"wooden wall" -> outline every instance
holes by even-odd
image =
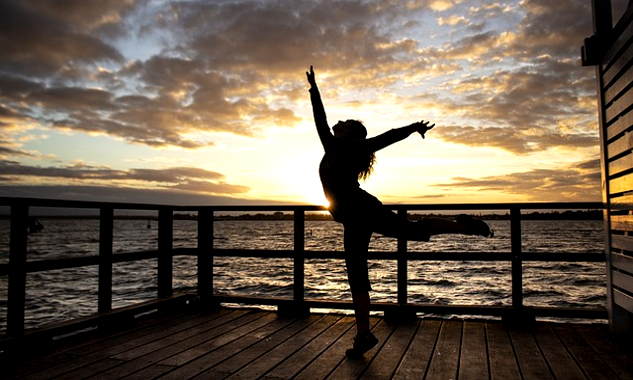
[[[582,50],[583,66],[595,66],[598,88],[602,175],[602,188],[605,218],[607,277],[607,299],[611,332],[632,334],[633,318],[633,6],[629,6],[622,18],[612,27],[611,5],[609,0],[592,0],[594,25],[594,35],[586,39]]]

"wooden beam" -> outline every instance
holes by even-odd
[[[112,264],[113,242],[113,209],[109,207],[104,207],[100,209],[99,258],[98,299],[98,312],[103,313],[111,310],[112,306]]]
[[[171,296],[172,292],[173,260],[172,252],[173,242],[173,211],[170,209],[159,210],[159,216],[158,249],[159,253],[158,260],[158,296],[159,298]]]
[[[16,334],[20,334],[24,329],[25,306],[26,292],[26,274],[28,217],[29,207],[25,204],[11,205],[10,240],[9,267],[10,266],[8,286],[7,330],[7,334],[11,335]]]

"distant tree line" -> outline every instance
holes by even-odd
[[[575,211],[567,210],[562,212],[559,211],[523,213],[522,220],[603,220],[603,210],[577,210]],[[255,214],[227,215],[221,215],[215,216],[215,220],[293,220],[294,216],[292,213],[275,212],[271,214],[265,214],[261,213]],[[486,220],[510,220],[510,213],[504,213],[502,214],[470,214],[478,218]],[[331,215],[324,213],[307,213],[304,219],[312,221],[327,221],[332,220]],[[415,213],[409,215],[409,219],[415,220],[422,219],[426,217],[439,217],[452,218],[456,215],[438,214],[431,213],[427,214],[419,214]]]
[[[603,220],[603,210],[567,210],[562,212],[558,211],[522,213],[522,220]],[[267,220],[293,220],[295,214],[291,213],[275,212],[273,213],[241,214],[239,215],[215,215],[213,219],[217,221],[228,220],[252,220],[256,221]],[[510,213],[505,213],[496,214],[494,213],[485,214],[477,213],[470,213],[470,215],[486,220],[510,220]],[[157,220],[157,215],[115,215],[113,219],[124,220]],[[50,219],[98,219],[99,215],[70,215],[66,216],[38,216],[39,218]],[[311,221],[329,221],[333,220],[329,213],[306,213],[305,219]],[[426,217],[437,217],[454,218],[456,214],[439,214],[431,213],[425,214],[411,213],[408,217],[413,220],[417,220]],[[188,213],[186,214],[176,213],[172,216],[174,220],[198,220],[197,213]],[[0,219],[8,219],[9,216],[0,215]]]

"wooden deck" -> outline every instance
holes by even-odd
[[[132,328],[107,333],[94,331],[86,336],[60,344],[46,354],[29,361],[24,359],[1,363],[0,378],[49,379],[295,379],[555,379],[633,379],[633,355],[609,339],[602,325],[565,324],[538,322],[532,329],[508,329],[500,321],[449,319],[421,319],[401,324],[390,323],[381,318],[372,318],[373,332],[380,340],[380,344],[361,359],[352,360],[345,357],[344,351],[351,345],[355,331],[353,316],[337,314],[313,314],[298,319],[260,310],[224,308],[213,312],[195,312],[141,320]]]

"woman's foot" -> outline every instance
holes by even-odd
[[[481,220],[477,219],[465,214],[461,214],[456,218],[456,222],[465,226],[466,226],[467,230],[466,234],[471,235],[477,235],[487,237],[492,237],[493,233],[485,222]]]
[[[353,348],[346,350],[346,355],[351,358],[359,358],[363,356],[363,354],[370,350],[378,343],[378,339],[369,331],[364,333],[360,333],[355,337],[354,342]]]

